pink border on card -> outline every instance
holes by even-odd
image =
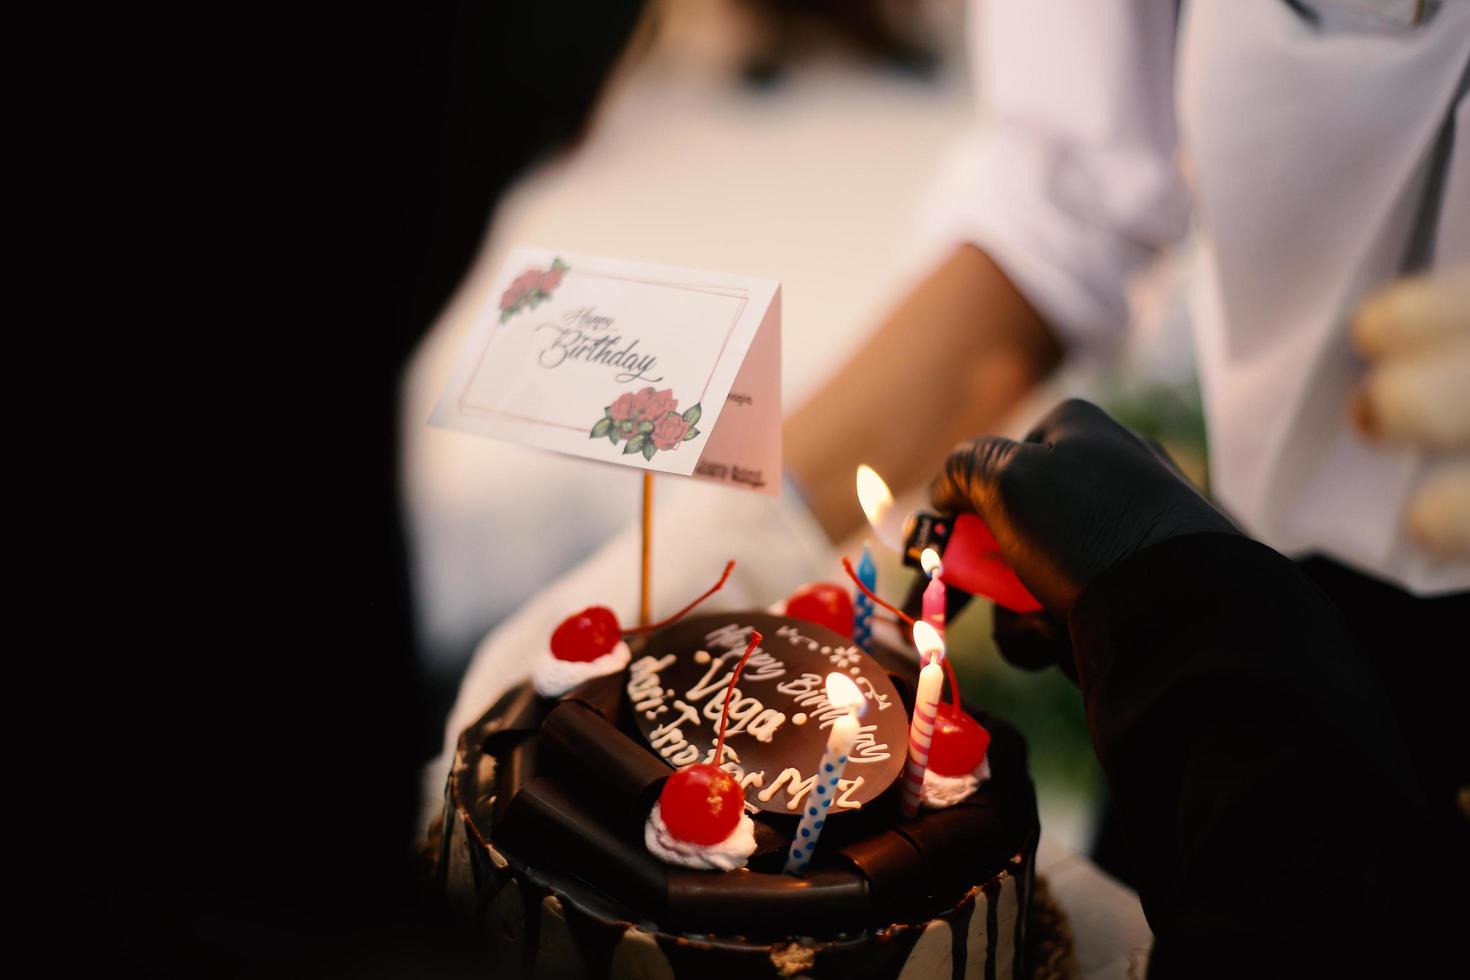
[[[567,275],[586,276],[703,293],[738,299],[739,303],[718,353],[695,404],[702,404],[709,386],[748,303],[748,291],[742,287],[727,287],[708,285],[693,285],[569,269]],[[580,432],[588,431],[587,425],[571,425],[498,410],[472,404],[467,401],[467,395],[483,364],[496,335],[507,324],[497,324],[483,348],[457,403],[461,414],[500,417],[528,423]]]

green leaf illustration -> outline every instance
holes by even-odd
[[[683,413],[682,418],[688,425],[693,426],[697,424],[702,414],[702,410],[700,404],[695,404]]]
[[[644,445],[647,440],[644,434],[640,433],[630,438],[625,445],[623,452],[625,455],[641,451]]]
[[[598,422],[591,428],[590,438],[600,438],[606,436],[611,428],[612,422],[611,417],[606,417]]]
[[[691,426],[686,432],[683,437],[683,441],[687,441],[691,440],[700,434],[700,430]]]
[[[654,425],[651,421],[645,421],[640,422],[638,425],[638,431],[642,433],[647,433],[652,432]]]
[[[642,453],[646,461],[647,460],[651,460],[656,451],[656,447],[653,442],[650,440],[645,442],[642,448]]]
[[[615,445],[617,444],[619,433],[618,427],[615,425],[611,425],[608,431],[607,435],[611,443]]]

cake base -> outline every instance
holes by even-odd
[[[779,873],[796,816],[764,811],[756,814],[758,848],[748,867],[723,873],[669,867],[648,854],[642,843],[642,823],[671,767],[642,740],[620,677],[584,685],[556,702],[541,698],[526,684],[513,689],[462,735],[446,791],[445,816],[435,851],[437,880],[452,908],[483,931],[499,976],[524,977],[871,978],[1020,978],[1030,976],[1028,952],[1039,937],[1029,936],[1038,827],[1022,736],[1004,722],[978,714],[992,733],[991,751],[996,775],[971,798],[945,810],[926,810],[910,821],[899,816],[897,784],[829,828],[817,861],[800,879]],[[883,670],[899,700],[911,708],[915,667],[901,655],[884,652],[864,670]],[[801,641],[836,656],[843,639],[812,634],[805,625]],[[685,632],[723,634],[733,628],[721,617]],[[684,633],[649,639],[665,655]]]
[[[492,844],[479,838],[474,824],[451,816],[441,858],[446,895],[455,914],[483,931],[499,978],[601,977],[658,980],[680,978],[896,977],[901,978],[1063,978],[1076,976],[1064,914],[1052,902],[1034,902],[1035,880],[1025,880],[1035,853],[1024,854],[989,882],[972,887],[954,908],[923,924],[901,924],[833,939],[763,942],[732,937],[703,937],[662,932],[653,922],[621,919],[604,896],[568,880],[517,867]],[[1041,969],[1024,969],[1021,959],[1036,963]],[[1023,898],[1032,914],[1022,916]],[[1017,950],[1032,954],[1017,960]]]

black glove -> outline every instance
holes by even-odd
[[[1044,611],[1029,613],[1017,613],[996,604],[993,609],[992,636],[1004,659],[1013,666],[1030,671],[1037,671],[1057,665],[1074,682],[1078,680],[1067,625]]]
[[[1178,536],[1205,531],[1237,533],[1233,525],[1185,480],[1167,457],[1088,402],[1071,399],[1054,409],[1020,444],[1001,437],[980,438],[955,448],[932,490],[933,503],[943,513],[973,511],[990,526],[1008,563],[1053,619],[1051,627],[1040,616],[997,615],[997,639],[1008,659],[1026,667],[1045,661],[1042,650],[1055,649],[1057,662],[1068,663],[1065,621],[1082,590],[1099,574],[1151,545]]]

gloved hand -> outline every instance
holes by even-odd
[[[931,491],[934,505],[945,513],[973,511],[989,525],[1008,561],[1051,618],[997,613],[997,640],[1008,660],[1031,668],[1045,662],[1048,649],[1056,661],[1068,668],[1065,620],[1083,589],[1097,576],[1153,544],[1182,535],[1207,531],[1239,533],[1176,469],[1166,456],[1088,402],[1070,399],[1051,412],[1020,444],[1001,437],[979,438],[955,448]]]
[[[1405,516],[1411,536],[1430,552],[1447,557],[1470,555],[1470,269],[1470,265],[1451,272],[1399,281],[1372,295],[1360,306],[1353,323],[1353,342],[1371,366],[1351,405],[1358,427],[1373,438],[1413,445],[1441,455],[1435,470],[1415,489]]]

